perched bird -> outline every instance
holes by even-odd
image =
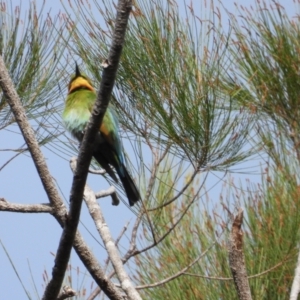
[[[138,190],[127,170],[124,164],[124,158],[121,141],[118,129],[118,120],[112,108],[108,107],[105,114],[95,141],[93,156],[98,162],[114,180],[115,182],[119,182],[112,168],[113,167],[116,171],[122,183],[129,201],[130,206],[132,206],[141,198]],[[96,93],[89,78],[82,74],[81,74],[77,64],[76,65],[76,74],[72,77],[68,87],[68,95],[66,99],[65,106],[62,117],[68,131],[77,139],[81,142],[84,134],[84,131],[89,120],[96,98]]]

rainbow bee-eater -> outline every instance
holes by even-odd
[[[123,150],[121,140],[119,135],[118,120],[116,114],[110,106],[107,109],[95,141],[93,156],[98,162],[114,180],[116,182],[118,182],[117,177],[112,168],[113,167],[116,171],[122,183],[129,201],[130,206],[134,205],[140,198],[139,192],[136,186],[128,172],[125,165]],[[63,120],[68,131],[77,139],[81,142],[93,108],[93,106],[96,100],[96,92],[89,78],[82,74],[76,63],[76,73],[71,79],[68,88],[68,92],[63,113]]]

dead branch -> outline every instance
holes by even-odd
[[[233,277],[228,277],[210,276],[197,274],[186,272],[185,271],[184,275],[201,278],[212,280],[226,281],[230,281],[233,280]],[[289,260],[287,259],[284,260],[272,267],[264,271],[254,275],[248,276],[248,279],[252,279],[265,275],[270,272],[272,272],[272,271],[286,263]]]
[[[73,297],[74,296],[76,296],[76,291],[75,291],[68,286],[64,286],[62,289],[62,290],[59,295],[58,294],[57,300],[62,300]]]
[[[245,261],[243,251],[243,235],[241,229],[243,218],[243,211],[241,208],[238,213],[235,217],[233,223],[232,228],[229,239],[229,263],[236,289],[240,300],[251,300],[252,298],[245,265]]]
[[[290,296],[290,300],[297,300],[300,290],[300,251],[299,251],[297,263],[295,271],[294,279],[292,285]]]
[[[96,200],[95,193],[90,189],[88,185],[85,185],[84,194],[84,199],[89,210],[91,216],[95,223],[97,229],[103,241],[115,271],[121,283],[121,286],[127,295],[129,299],[134,300],[141,300],[141,297],[133,286],[129,277],[125,271],[121,258],[115,243],[111,235],[108,227],[103,216],[99,205]],[[74,167],[74,159],[71,164],[71,168]]]
[[[17,123],[20,129],[25,140],[42,183],[52,207],[53,207],[54,211],[62,217],[61,213],[65,214],[66,209],[62,209],[63,203],[56,188],[51,175],[49,171],[43,155],[41,151],[33,130],[28,121],[26,115],[26,113],[22,105],[19,97],[15,89],[12,81],[5,66],[2,56],[0,54],[0,85]]]
[[[48,203],[44,204],[26,204],[10,203],[5,200],[6,199],[0,198],[0,211],[16,212],[23,213],[48,213],[52,214],[53,212],[53,208]]]
[[[102,169],[97,170],[89,168],[89,173],[97,175],[102,175],[106,174],[106,170]]]

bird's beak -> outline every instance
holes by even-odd
[[[81,74],[79,68],[77,64],[77,62],[75,62],[76,68],[75,67],[76,74],[75,72],[76,76],[77,77],[81,76]]]

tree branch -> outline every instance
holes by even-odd
[[[10,203],[5,200],[6,199],[0,198],[0,211],[16,212],[25,213],[48,213],[53,214],[53,208],[48,204],[24,204]]]
[[[294,279],[293,282],[290,295],[290,300],[296,300],[298,299],[298,295],[300,291],[300,252],[299,250],[297,265],[295,271]]]
[[[226,277],[210,276],[197,274],[186,272],[185,271],[184,275],[201,278],[212,280],[225,281],[230,281],[234,279],[231,277]],[[252,279],[265,275],[270,272],[272,272],[272,271],[286,263],[289,259],[286,259],[284,260],[272,267],[264,271],[257,274],[252,275],[248,276],[248,279]]]
[[[243,211],[241,208],[238,213],[234,219],[232,228],[229,239],[229,263],[230,267],[233,277],[238,296],[240,300],[250,300],[252,299],[245,265],[245,261],[243,251],[243,235],[241,229],[243,218]]]
[[[86,203],[90,213],[95,223],[97,229],[103,241],[115,271],[121,283],[121,286],[127,295],[129,299],[134,300],[142,299],[133,286],[129,277],[123,268],[123,264],[116,246],[116,244],[113,239],[103,216],[99,205],[96,200],[95,193],[86,184],[84,191],[84,199]],[[74,160],[71,164],[72,171],[74,166]]]
[[[202,258],[205,256],[208,251],[213,248],[216,242],[213,243],[213,244],[200,255],[194,260],[189,264],[181,270],[179,271],[175,274],[159,282],[156,282],[156,283],[139,286],[136,287],[136,289],[142,289],[153,288],[167,283],[185,274],[185,272],[195,264]]]
[[[56,300],[62,300],[70,298],[74,296],[76,296],[76,292],[68,286],[64,286],[62,289],[62,290],[58,296]]]
[[[81,150],[79,157],[83,156],[83,162],[79,162],[74,182],[75,187],[71,196],[71,207],[67,223],[66,220],[66,209],[56,189],[38,144],[35,138],[34,133],[26,117],[25,111],[15,90],[13,84],[5,67],[2,57],[0,55],[0,85],[27,144],[37,170],[50,202],[54,210],[54,215],[61,225],[66,224],[53,271],[53,279],[47,287],[44,299],[56,299],[59,292],[64,275],[73,242],[77,226],[79,215],[82,200],[76,201],[76,197],[80,198],[80,185],[76,183],[83,180],[81,196],[83,191],[87,170],[80,165],[86,165],[88,169],[90,159],[84,155],[84,151]],[[131,2],[128,0],[120,0],[118,7],[118,15],[112,50],[109,57],[109,63],[103,73],[103,78],[101,88],[98,97],[100,99],[94,110],[93,118],[98,119],[97,124],[94,123],[90,124],[84,139],[83,144],[91,144],[92,140],[96,133],[105,112],[113,85],[118,63],[122,48],[127,22],[131,8]],[[85,261],[85,265],[93,261],[94,257],[90,255],[90,251],[86,246],[78,232],[74,244],[78,253]],[[108,284],[106,278],[104,277],[96,280],[111,299],[122,299],[122,296],[113,285]],[[89,270],[94,271],[93,277],[98,275],[102,276],[104,274],[94,269],[99,267],[97,261],[94,261],[94,268],[90,267]],[[102,99],[104,106],[99,106]],[[90,129],[94,125],[94,130]],[[82,253],[85,249],[86,253]]]
[[[27,119],[25,111],[22,105],[19,97],[15,89],[12,81],[5,66],[2,56],[0,54],[0,85],[17,123],[20,129],[25,140],[42,183],[49,200],[56,213],[63,217],[66,210],[62,208],[63,203],[56,188],[51,175],[48,169],[43,155],[41,151],[35,136],[34,132]]]
[[[0,85],[8,103],[9,104],[26,142],[39,175],[53,210],[53,215],[63,228],[66,221],[67,210],[57,191],[42,154],[32,129],[26,117],[25,111],[15,90],[4,63],[1,55],[0,58]],[[96,282],[110,299],[120,300],[124,299],[122,295],[118,290],[105,276],[98,263],[98,262],[83,240],[79,232],[77,232],[74,243],[74,247],[78,255]],[[51,299],[56,299],[61,285],[61,282],[56,285],[55,290],[50,298]],[[58,268],[57,263],[54,268]]]
[[[112,205],[116,206],[119,205],[119,201],[116,190],[114,186],[110,186],[108,189],[99,191],[100,192],[95,193],[96,200],[97,199],[105,197],[110,196],[111,196],[112,200]],[[77,157],[72,157],[70,160],[70,166],[72,170],[73,173],[75,173],[77,165]],[[97,174],[99,174],[98,172]],[[90,173],[90,170],[89,171]]]
[[[53,270],[52,278],[46,288],[43,300],[49,300],[57,297],[62,283],[69,259],[79,220],[84,188],[93,152],[93,145],[103,119],[105,113],[108,106],[115,80],[118,66],[124,42],[127,25],[132,5],[132,0],[118,0],[117,13],[114,34],[113,32],[112,45],[109,54],[108,60],[102,65],[104,69],[102,74],[102,78],[96,102],[93,108],[92,114],[81,144],[79,153],[77,167],[74,175],[70,198],[70,209],[61,238],[57,252],[55,263]]]

